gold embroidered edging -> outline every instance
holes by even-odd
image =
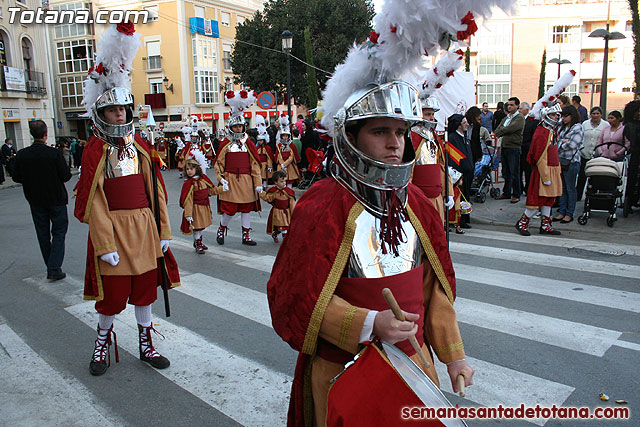
[[[444,270],[427,234],[419,220],[409,205],[407,203],[407,213],[408,211],[410,221],[416,230],[417,232],[428,259],[446,294],[452,305],[454,300],[452,291]]]
[[[356,201],[350,210],[345,226],[344,236],[331,269],[316,303],[309,322],[305,336],[302,352],[305,354],[314,355],[317,343],[317,339],[321,323],[330,300],[334,293],[348,259],[356,227],[355,222],[356,218],[363,212],[364,206]]]
[[[92,202],[95,192],[99,178],[102,174],[102,170],[106,161],[107,144],[105,143],[102,148],[103,152],[102,156],[97,166],[91,186],[90,192],[86,203],[85,212],[83,218],[83,222],[88,224],[91,212]]]
[[[458,341],[458,342],[442,347],[440,347],[436,349],[434,349],[437,355],[441,356],[452,353],[459,350],[463,350],[464,346],[462,341]]]
[[[341,327],[339,341],[337,346],[343,349],[346,347],[349,334],[357,309],[355,306],[350,305],[345,311]]]

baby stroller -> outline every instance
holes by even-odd
[[[617,220],[616,213],[619,203],[621,204],[623,199],[623,193],[619,187],[622,186],[626,168],[626,162],[624,153],[619,159],[614,160],[603,157],[597,157],[597,148],[604,145],[609,145],[613,144],[623,146],[625,145],[615,142],[607,142],[602,144],[597,145],[594,150],[594,157],[586,163],[585,170],[585,174],[588,180],[586,190],[583,213],[577,220],[579,224],[583,225],[587,224],[589,218],[592,210],[608,212],[607,225],[611,228]]]
[[[475,201],[481,203],[485,203],[488,191],[492,198],[497,198],[500,194],[500,190],[493,187],[492,174],[494,162],[494,156],[495,148],[487,146],[483,153],[482,159],[475,164],[474,177],[470,190],[470,195],[474,197]]]
[[[323,162],[325,158],[324,152],[310,148],[307,148],[305,154],[307,158],[309,165],[307,169],[303,174],[303,179],[298,184],[297,188],[302,190],[311,186],[315,181],[324,177],[323,172],[324,167]]]

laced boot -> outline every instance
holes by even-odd
[[[202,243],[202,239],[198,239],[194,242],[195,244],[195,250],[197,254],[205,254],[205,251]]]
[[[251,228],[248,228],[242,227],[242,244],[251,246],[255,246],[256,242],[251,239],[250,234]]]
[[[116,335],[113,331],[113,325],[108,329],[103,329],[98,326],[97,329],[98,335],[96,340],[93,354],[89,369],[91,374],[95,376],[99,376],[105,373],[110,365],[110,346],[112,345],[112,341],[111,337],[113,336],[113,343],[115,346],[115,350],[116,364],[119,360]]]
[[[541,216],[541,225],[539,230],[540,234],[555,235],[561,235],[561,232],[552,228],[552,218],[548,216],[544,216]]]
[[[519,233],[524,236],[529,236],[531,235],[528,229],[530,221],[530,218],[523,214],[521,218],[519,219],[515,225],[516,231],[517,229]]]
[[[228,227],[221,225],[220,225],[218,229],[216,240],[219,245],[223,245],[224,243],[224,238],[227,233],[227,231]]]
[[[164,369],[170,367],[170,361],[165,357],[159,354],[154,348],[151,337],[151,331],[152,331],[162,336],[151,326],[145,327],[139,324],[138,323],[139,337],[139,342],[140,360],[148,363],[155,368],[160,369]]]
[[[279,241],[278,236],[279,232],[278,230],[274,230],[271,235],[275,243],[279,243]]]
[[[203,237],[199,238],[202,249],[206,251],[206,250],[210,249],[204,244],[203,240]]]

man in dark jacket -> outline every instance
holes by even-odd
[[[30,132],[34,139],[33,144],[19,151],[16,155],[13,178],[15,182],[22,183],[25,197],[29,203],[34,224],[42,256],[47,267],[47,278],[52,281],[63,279],[66,275],[61,268],[64,259],[65,243],[65,238],[68,226],[67,206],[68,196],[64,183],[70,180],[71,176],[70,170],[60,150],[50,147],[45,144],[48,135],[47,126],[43,120],[29,122]]]
[[[13,141],[9,138],[6,138],[4,144],[1,148],[1,162],[6,168],[8,175],[12,176],[13,172],[15,155],[16,155],[16,151],[13,145]]]
[[[460,114],[455,114],[449,117],[447,130],[448,134],[448,143],[457,149],[464,157],[458,162],[454,161],[447,152],[448,157],[447,164],[463,174],[461,190],[466,200],[470,200],[470,191],[474,173],[474,166],[470,142],[465,136],[469,126],[466,119]],[[470,214],[463,214],[460,218],[460,227],[468,229],[472,228],[470,224]]]
[[[526,102],[521,102],[519,110],[520,114],[525,118],[525,126],[523,132],[520,162],[520,167],[521,175],[524,174],[524,180],[523,193],[527,194],[531,170],[531,166],[527,161],[527,157],[533,136],[534,133],[540,121],[532,117],[527,117],[530,110],[530,105]],[[521,186],[522,184],[522,176],[521,179]]]
[[[501,153],[502,171],[505,182],[502,195],[497,199],[511,199],[511,203],[516,203],[520,201],[521,189],[520,166],[520,157],[525,119],[518,111],[520,104],[518,97],[512,97],[508,99],[507,107],[508,115],[502,119],[500,123],[495,130],[495,136],[502,139],[501,145],[502,149]]]

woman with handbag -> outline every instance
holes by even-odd
[[[580,120],[580,116],[576,108],[572,104],[562,108],[561,117],[561,123],[556,138],[558,149],[559,160],[562,168],[561,176],[562,182],[562,196],[560,196],[558,214],[553,220],[565,224],[573,221],[573,217],[577,198],[576,182],[580,167],[580,149],[583,144],[584,131]]]

